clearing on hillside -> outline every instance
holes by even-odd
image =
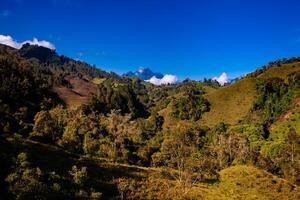
[[[244,78],[231,85],[226,86],[216,90],[212,90],[205,95],[205,99],[206,97],[211,104],[210,111],[203,114],[202,119],[199,120],[200,123],[207,126],[212,127],[222,122],[232,124],[236,124],[245,117],[251,108],[254,102],[256,93],[256,89],[255,80],[252,78]]]
[[[97,86],[93,83],[79,78],[80,77],[74,76],[66,76],[65,79],[70,83],[72,87],[71,88],[63,87],[54,87],[53,90],[65,103],[67,107],[71,109],[75,109],[88,102],[89,98],[94,94],[96,94],[97,90]]]

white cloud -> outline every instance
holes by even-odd
[[[219,84],[223,86],[224,84],[229,82],[230,80],[228,76],[224,71],[219,77],[215,77],[211,79],[214,80],[218,82]]]
[[[13,39],[12,37],[8,35],[7,36],[3,35],[0,35],[0,43],[3,44],[10,46],[14,48],[18,48],[17,49],[21,48],[21,44],[14,40]]]
[[[27,40],[23,42],[22,41],[22,45],[26,43],[28,43],[32,45],[36,45],[48,48],[54,50],[55,48],[55,46],[53,44],[49,42],[44,40],[40,40],[40,42],[37,38],[33,38],[33,40]]]
[[[9,35],[5,36],[6,35],[0,35],[0,43],[3,44],[10,46],[14,48],[19,49],[23,46],[21,45],[28,43],[32,45],[36,45],[41,46],[54,50],[55,48],[55,46],[51,43],[47,41],[43,40],[38,40],[37,38],[33,38],[33,40],[27,40],[23,42],[20,43],[15,40],[10,36]]]
[[[174,84],[178,82],[178,80],[177,76],[168,74],[164,75],[164,77],[160,79],[155,77],[156,76],[154,76],[148,80],[146,80],[146,81],[151,83],[155,85],[159,85]]]

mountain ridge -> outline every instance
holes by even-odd
[[[155,77],[159,79],[163,78],[164,75],[160,73],[156,73],[151,70],[150,68],[145,68],[141,67],[136,71],[134,72],[130,71],[122,75],[122,76],[127,77],[137,77],[143,80],[148,80],[153,77],[155,76]]]

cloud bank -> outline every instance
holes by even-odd
[[[47,41],[43,40],[39,40],[36,38],[31,39],[33,40],[27,40],[20,43],[15,40],[10,36],[9,35],[5,36],[6,35],[0,35],[0,44],[4,44],[10,46],[14,48],[19,49],[25,44],[28,43],[32,45],[36,45],[48,48],[54,50],[55,50],[55,46],[51,43]]]
[[[230,80],[228,76],[224,71],[219,77],[215,77],[211,79],[217,81],[221,86],[222,84],[222,86],[230,81]]]
[[[169,74],[165,74],[167,75],[164,75],[161,79],[157,78],[154,76],[148,80],[146,80],[146,81],[151,83],[155,85],[161,85],[174,84],[178,82],[178,80],[177,76]]]

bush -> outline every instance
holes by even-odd
[[[191,120],[196,121],[200,119],[203,113],[209,111],[209,102],[203,97],[199,95],[190,95],[179,98],[173,101],[171,115],[182,120]]]
[[[75,164],[72,168],[71,172],[70,170],[69,172],[73,179],[74,183],[78,184],[79,185],[84,185],[84,184],[88,178],[87,169],[86,167],[81,167],[81,169],[79,169]]]
[[[271,122],[275,120],[279,115],[289,108],[292,98],[293,100],[294,92],[294,87],[285,83],[283,79],[277,78],[270,78],[272,79],[263,80],[259,80],[257,84],[258,97],[257,100],[254,105],[254,110],[261,110],[263,114],[265,123],[266,122]]]

